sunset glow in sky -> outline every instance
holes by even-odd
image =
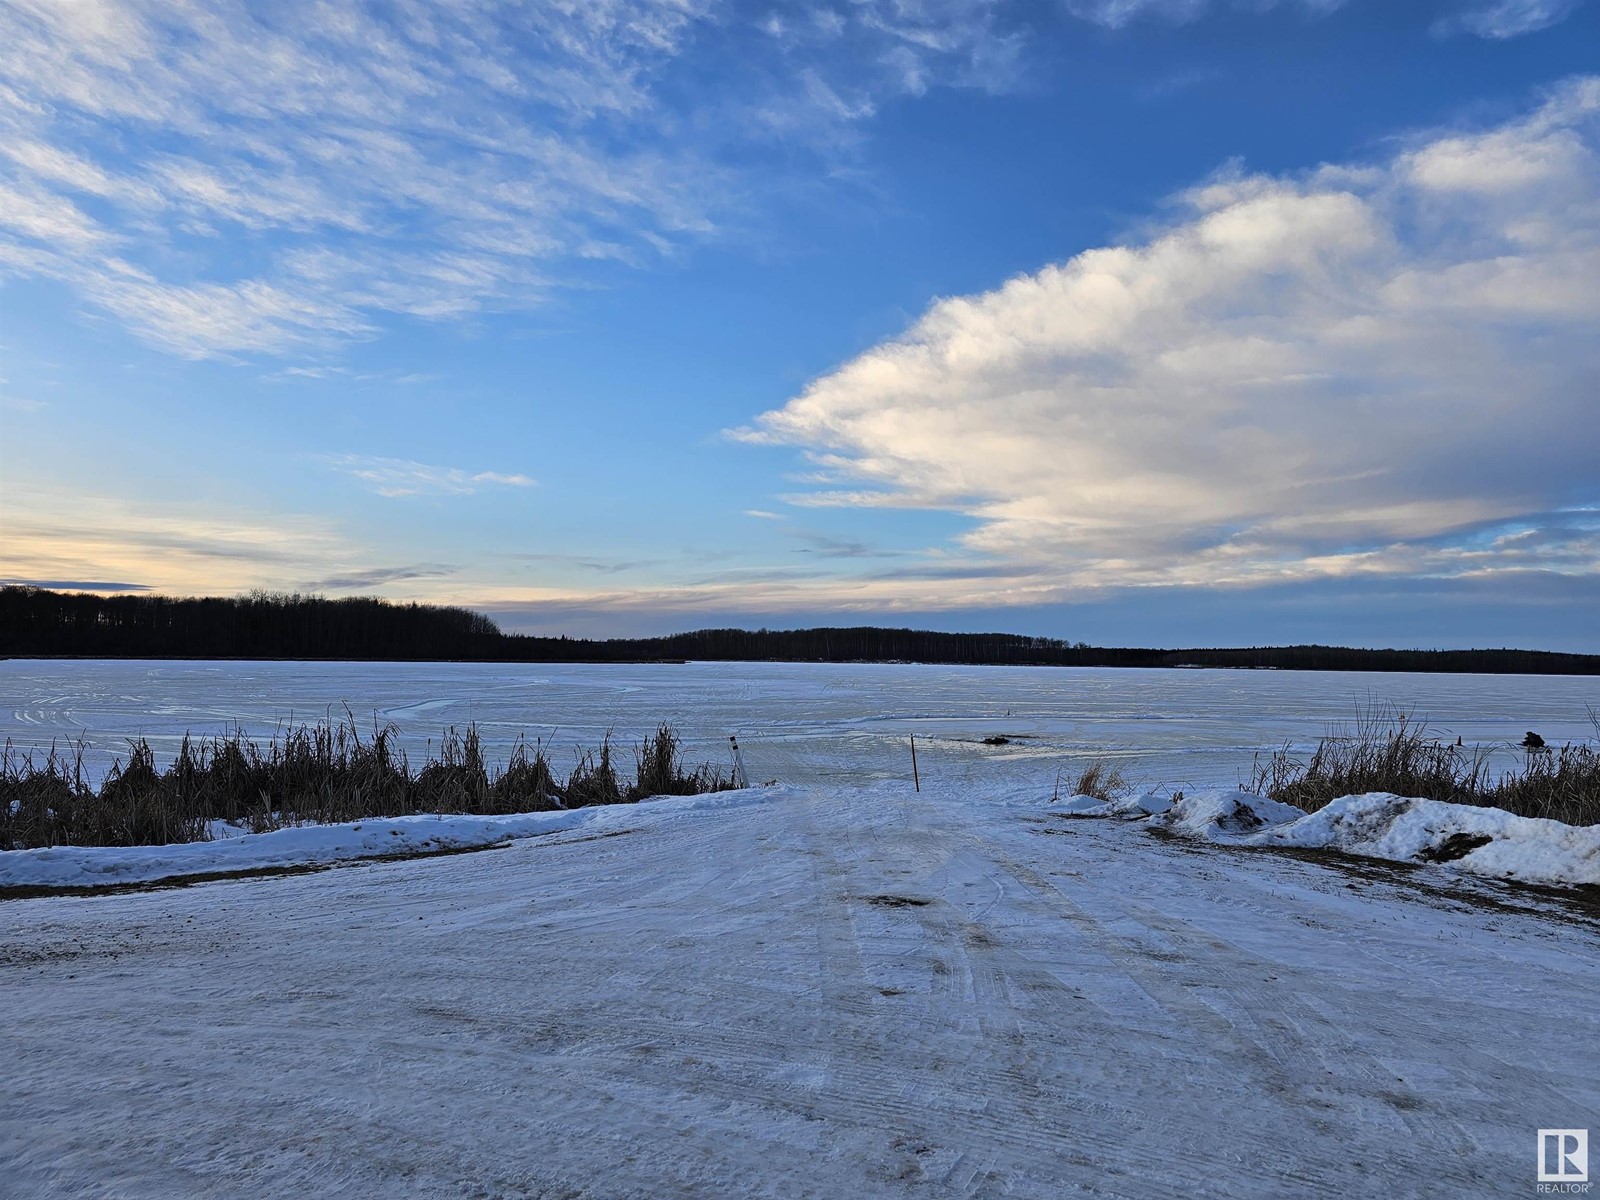
[[[492,613],[507,630],[627,635],[719,625],[885,624],[1040,633],[1105,644],[1507,645],[1600,652],[1600,4],[1592,0],[793,0],[587,0],[583,3],[0,0],[0,580],[96,590],[225,595],[257,587],[462,603]]]

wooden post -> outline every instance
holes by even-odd
[[[920,793],[920,780],[917,767],[917,763],[915,741],[915,734],[911,735],[911,750],[915,790]]]

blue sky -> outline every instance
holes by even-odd
[[[825,3],[605,0],[567,4],[5,0],[0,28],[0,579],[201,595],[261,587],[466,603],[518,630],[623,635],[727,624],[885,623],[1030,632],[1115,644],[1515,645],[1600,651],[1600,5],[1569,0],[835,0]]]

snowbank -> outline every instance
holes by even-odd
[[[1125,819],[1138,820],[1167,812],[1172,806],[1171,798],[1152,793],[1136,796],[1120,797],[1107,801],[1083,794],[1074,795],[1063,802],[1058,810],[1075,816],[1096,817],[1119,817]]]
[[[1227,844],[1331,849],[1386,860],[1450,865],[1476,874],[1548,884],[1600,884],[1600,827],[1575,827],[1551,820],[1519,817],[1502,810],[1375,793],[1340,798],[1314,813],[1243,791],[1207,791],[1174,798],[1151,794],[1104,802],[1088,796],[1073,796],[1054,810],[1076,816],[1148,820],[1152,826],[1183,835]]]
[[[1600,885],[1600,827],[1576,827],[1552,820],[1521,817],[1496,809],[1373,793],[1340,798],[1317,812],[1258,833],[1253,840],[1266,845],[1325,846],[1374,857],[1406,861],[1445,862],[1476,873],[1533,882]]]
[[[1172,832],[1215,840],[1238,841],[1270,828],[1283,827],[1307,816],[1304,810],[1254,794],[1237,791],[1206,791],[1180,799],[1159,816],[1159,824]]]
[[[299,826],[260,834],[240,834],[231,828],[214,832],[215,840],[173,845],[133,847],[58,847],[0,852],[0,887],[88,888],[157,882],[188,877],[323,865],[367,859],[483,848],[522,838],[551,834],[581,827],[607,828],[688,813],[767,802],[783,790],[767,788],[684,797],[658,797],[641,803],[500,816],[426,815],[365,820],[344,824]]]
[[[1533,883],[1600,883],[1600,827],[1579,827],[1467,805],[1453,805],[1380,792],[1342,797],[1313,814],[1259,795],[1218,790],[1187,795],[1135,795],[1108,801],[1077,794],[1050,808],[1061,814],[1142,821],[1175,834],[1244,846],[1299,846],[1313,850],[1335,850],[1398,862],[1444,862],[1470,872]]]

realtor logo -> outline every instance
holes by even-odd
[[[1538,1129],[1538,1183],[1586,1184],[1589,1180],[1588,1165],[1588,1129]]]

